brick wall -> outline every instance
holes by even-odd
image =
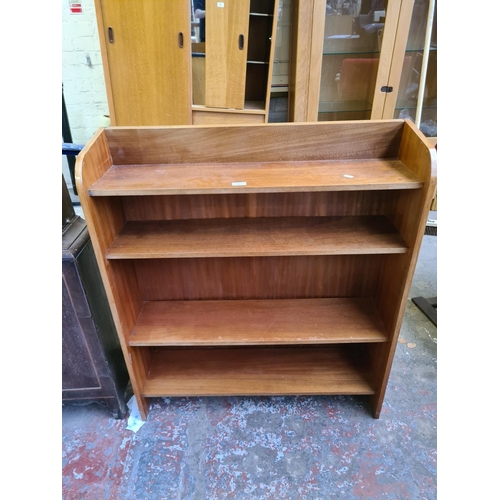
[[[83,14],[71,14],[69,0],[62,0],[62,80],[68,116],[74,143],[85,144],[91,137],[97,128],[105,123],[104,115],[109,114],[104,80],[102,60],[100,50],[94,2],[93,0],[81,0]]]

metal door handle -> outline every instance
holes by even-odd
[[[243,50],[244,46],[244,35],[240,33],[238,41],[238,45],[240,50]]]
[[[113,29],[112,27],[108,27],[108,35],[109,43],[114,43],[114,34]]]

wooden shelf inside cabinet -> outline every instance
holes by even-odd
[[[107,259],[187,258],[317,255],[376,254],[406,253],[408,248],[388,219],[383,216],[349,217],[278,217],[231,219],[197,219],[177,221],[134,221],[128,222],[113,243],[107,253]]]
[[[143,306],[129,341],[130,346],[190,346],[310,344],[387,342],[387,334],[379,314],[372,300],[367,298],[321,298],[315,299],[173,301],[147,301]]]
[[[257,114],[262,115],[266,113],[265,108],[265,103],[262,101],[245,101],[244,107],[243,109],[227,108],[214,108],[206,107],[202,105],[193,105],[192,108],[193,111],[210,113],[231,114]]]
[[[363,358],[349,346],[321,347],[220,348],[214,349],[159,349],[153,356],[151,369],[145,382],[143,396],[158,396],[272,395],[349,394],[369,395],[375,392],[363,363]]]
[[[369,398],[374,418],[379,418],[412,278],[436,182],[436,151],[410,120],[150,127],[112,127],[98,131],[77,158],[76,173],[78,191],[124,355],[142,418],[147,419],[149,398],[171,396],[319,394],[360,394]],[[252,0],[253,5],[264,7],[266,3]]]
[[[319,114],[330,113],[338,113],[359,112],[363,112],[370,111],[372,106],[369,102],[365,101],[348,101],[326,102],[319,102],[318,112]]]

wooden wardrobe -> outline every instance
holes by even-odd
[[[266,123],[268,117],[278,5],[278,0],[206,0],[206,43],[197,43],[192,36],[191,0],[95,0],[96,11],[111,124],[115,126],[140,126],[224,123]]]

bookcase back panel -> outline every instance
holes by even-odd
[[[332,123],[305,123],[299,128],[293,123],[257,125],[181,126],[148,128],[110,127],[104,130],[114,165],[161,164],[179,164],[233,162],[237,164],[244,162],[339,160],[389,158],[398,158],[403,130],[404,122],[396,120],[385,121],[351,121]]]
[[[384,256],[378,255],[344,255],[336,256],[265,257],[192,259],[147,259],[134,261],[139,285],[144,300],[150,301],[157,300],[262,299],[338,297],[371,297],[375,292],[380,264]]]
[[[147,197],[143,196],[130,196],[122,198],[123,208],[126,219],[130,221],[220,218],[267,217],[324,216],[375,215],[392,214],[399,195],[394,189],[386,191],[347,191],[288,193],[228,194],[186,196],[180,195]]]

